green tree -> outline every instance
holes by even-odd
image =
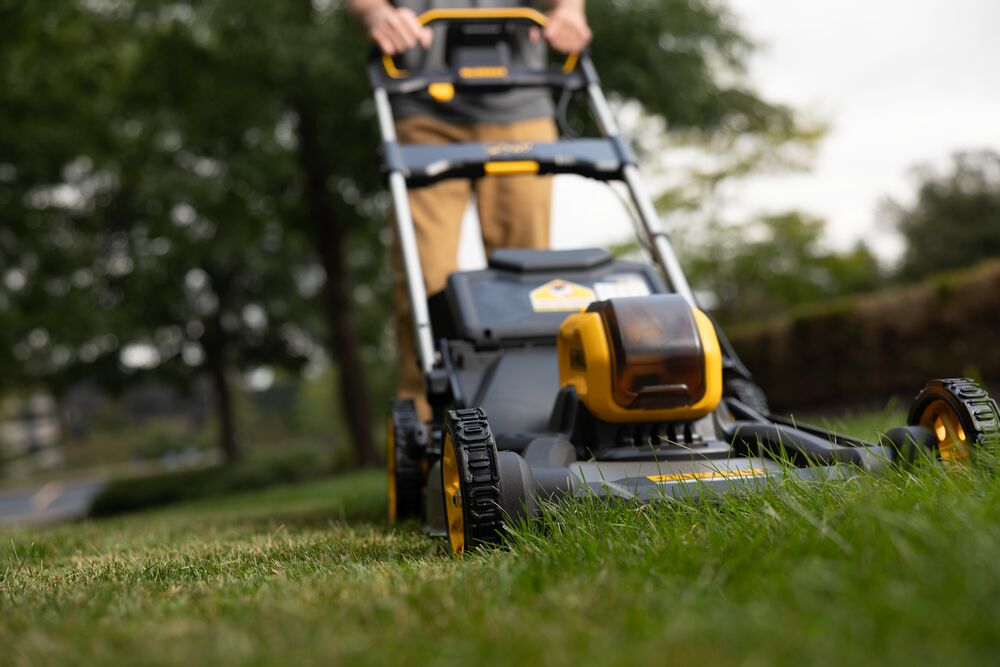
[[[138,341],[156,348],[156,374],[186,378],[219,360],[228,369],[262,363],[302,363],[290,339],[320,335],[310,305],[324,316],[329,356],[337,366],[342,411],[353,438],[358,463],[372,462],[370,380],[385,388],[389,283],[386,265],[386,205],[377,176],[375,128],[364,69],[369,47],[362,32],[335,0],[204,0],[53,0],[44,3],[0,0],[3,121],[0,125],[0,197],[13,205],[1,207],[0,249],[15,283],[0,318],[14,318],[16,371],[55,384],[94,369],[109,383],[124,381],[119,359],[122,346]],[[639,102],[649,117],[666,119],[668,133],[693,134],[725,146],[742,137],[776,146],[796,134],[792,112],[759,98],[747,84],[742,67],[753,47],[721,2],[680,0],[628,2],[592,0],[588,8],[595,33],[594,56],[613,97]],[[224,333],[224,350],[214,355],[206,347],[213,331]],[[248,320],[270,324],[262,334]],[[310,279],[318,265],[323,279]]]
[[[23,381],[43,381],[55,393],[82,376],[95,377],[115,389],[143,375],[120,359],[122,351],[143,351],[142,364],[162,378],[187,385],[200,373],[211,378],[218,401],[221,446],[230,461],[238,456],[230,383],[231,370],[266,364],[298,369],[314,351],[316,299],[309,293],[322,287],[310,241],[296,226],[283,224],[299,211],[293,131],[282,110],[257,105],[245,84],[227,98],[215,94],[215,77],[226,77],[234,62],[215,62],[214,70],[201,66],[211,59],[181,18],[118,3],[92,13],[64,3],[43,7],[31,4],[14,12],[25,37],[7,74],[15,100],[23,105],[24,133],[6,132],[3,140],[27,156],[5,170],[25,179],[22,188],[14,178],[4,195],[21,206],[1,240],[7,263],[4,303],[8,321],[19,312],[13,348]],[[36,116],[64,130],[50,114],[62,99],[49,99],[48,69],[27,73],[17,63],[46,62],[40,51],[58,55],[92,40],[91,49],[103,57],[89,57],[85,92],[69,86],[87,133],[69,111],[63,120],[66,143],[50,141],[45,162],[32,173],[30,142],[52,130],[31,120]],[[68,52],[55,69],[57,81],[77,72]]]
[[[716,0],[634,0],[630,2],[611,0],[589,0],[586,11],[594,33],[592,53],[605,85],[615,96],[640,102],[647,113],[666,119],[669,132],[695,130],[706,135],[736,132],[746,135],[783,133],[795,129],[795,117],[788,108],[768,102],[753,91],[746,78],[745,64],[755,48],[753,42],[744,34],[726,3]]]
[[[916,171],[918,183],[915,203],[908,205],[888,199],[881,210],[903,237],[906,246],[898,270],[899,278],[913,280],[933,273],[967,266],[987,258],[1000,256],[1000,154],[992,150],[958,153],[953,156],[950,169],[944,172],[925,166]]]
[[[79,224],[79,215],[86,210],[85,198],[99,202],[109,184],[87,173],[92,162],[88,155],[98,153],[106,146],[108,89],[120,70],[118,54],[109,46],[116,42],[114,31],[70,0],[55,0],[45,3],[0,2],[0,21],[5,35],[0,44],[0,313],[0,388],[18,388],[42,380],[51,385],[69,366],[74,348],[114,326],[80,296],[94,281],[87,269],[90,249],[78,243],[87,230]],[[115,347],[109,338],[103,339],[102,346]]]
[[[748,224],[728,225],[715,224],[700,234],[697,240],[682,242],[685,264],[695,290],[707,295],[706,303],[722,323],[729,323],[759,319],[779,314],[792,307],[842,295],[875,289],[880,283],[880,270],[877,260],[861,242],[848,252],[840,253],[826,249],[822,243],[823,221],[796,213],[787,213],[757,219]]]

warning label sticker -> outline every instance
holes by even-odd
[[[596,299],[595,292],[588,287],[564,280],[556,279],[541,286],[530,292],[530,298],[532,309],[536,312],[578,311],[585,308]]]
[[[594,287],[598,300],[603,300],[623,297],[646,296],[651,293],[648,285],[641,275],[635,274],[623,274],[616,276],[612,276],[608,281],[595,283]]]

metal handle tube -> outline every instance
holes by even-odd
[[[636,208],[642,228],[646,237],[647,245],[654,259],[660,267],[673,290],[685,298],[692,307],[697,307],[696,300],[667,235],[660,228],[659,218],[652,201],[645,189],[636,166],[627,164],[623,170],[624,179]],[[587,88],[588,98],[593,115],[602,133],[608,137],[618,137],[620,130],[601,87],[594,81]]]
[[[666,233],[660,230],[659,217],[651,200],[646,192],[637,168],[628,164],[624,169],[625,181],[636,205],[640,219],[648,237],[652,240],[651,251],[664,272],[672,289],[685,298],[692,307],[698,306],[688,282]]]
[[[618,136],[620,132],[617,122],[611,110],[603,91],[597,82],[593,82],[587,85],[588,98],[591,110],[601,132],[606,137]]]
[[[384,142],[397,142],[397,137],[388,94],[384,87],[378,86],[373,91],[373,96],[376,108],[376,113],[381,135]]]
[[[434,359],[433,333],[431,328],[427,297],[421,266],[414,225],[410,208],[405,178],[399,171],[392,171],[388,178],[395,217],[397,238],[399,244],[411,307],[418,360],[422,372],[426,375],[433,369]],[[379,87],[373,92],[380,129],[384,142],[389,143],[397,141],[394,123],[388,96],[384,88]]]

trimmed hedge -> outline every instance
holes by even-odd
[[[781,411],[874,403],[895,396],[913,396],[929,378],[974,375],[993,385],[1000,381],[1000,261],[990,261],[965,271],[932,277],[921,284],[818,305],[773,321],[737,328],[727,333],[757,382],[765,389],[774,409]]]
[[[295,450],[250,458],[233,464],[113,481],[93,499],[88,514],[92,517],[111,516],[186,501],[319,478],[333,474],[332,458],[314,450]]]

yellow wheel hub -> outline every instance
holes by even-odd
[[[918,424],[929,429],[934,433],[937,440],[939,452],[942,460],[959,463],[970,461],[970,446],[966,433],[962,426],[958,414],[944,401],[938,400],[929,404],[921,416]]]
[[[445,439],[442,456],[442,470],[443,492],[449,541],[453,552],[458,555],[462,555],[465,547],[465,530],[457,452],[452,436],[448,434]]]
[[[398,501],[397,494],[395,468],[395,447],[394,426],[391,418],[387,422],[386,439],[386,457],[387,479],[387,516],[389,524],[395,524],[397,519],[397,505]]]

